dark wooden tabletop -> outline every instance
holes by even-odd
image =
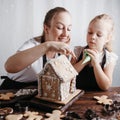
[[[65,114],[67,112],[73,112],[78,114],[82,119],[83,120],[93,120],[91,119],[86,119],[85,116],[86,111],[89,109],[92,111],[94,111],[96,115],[100,117],[102,119],[93,119],[96,120],[118,120],[114,118],[116,118],[116,113],[111,115],[105,114],[107,115],[103,115],[102,111],[104,107],[104,105],[103,104],[99,104],[96,102],[98,101],[93,98],[95,96],[99,96],[99,97],[103,95],[107,95],[109,99],[112,99],[114,101],[118,100],[116,101],[120,102],[120,87],[112,87],[107,91],[88,91],[90,92],[85,91],[84,94],[83,94],[66,109],[63,114]],[[37,109],[38,107],[40,111],[39,112],[41,111],[42,112],[40,114],[44,116],[45,114],[46,113],[40,110],[40,109],[37,105]],[[120,104],[119,106],[119,113],[120,111]],[[80,120],[78,119],[72,119],[75,120]],[[24,103],[27,104],[27,102]],[[21,119],[24,120],[26,119]],[[34,110],[33,108],[32,110]]]
[[[71,107],[68,108],[67,111],[73,111],[77,113],[83,118],[84,118],[84,115],[87,110],[90,109],[93,111],[102,118],[104,118],[110,120],[110,118],[113,118],[113,115],[103,115],[102,112],[103,108],[103,104],[98,104],[96,100],[92,97],[97,96],[107,95],[108,97],[109,98],[113,100],[114,101],[116,100],[120,102],[120,87],[112,87],[107,91],[95,91],[85,92],[85,94],[79,98],[76,102],[73,103]],[[115,118],[115,113],[114,116]]]

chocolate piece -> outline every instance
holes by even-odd
[[[81,120],[83,118],[80,117],[78,113],[72,111],[68,111],[67,113],[66,111],[66,114],[64,118],[62,119],[65,120]]]
[[[95,118],[98,118],[98,115],[95,113],[96,112],[89,109],[85,112],[85,114],[84,115],[86,119],[91,120]]]

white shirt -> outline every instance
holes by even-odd
[[[115,65],[118,59],[118,56],[113,52],[108,52],[110,51],[106,50],[106,62],[104,66],[105,68],[108,64],[109,65],[110,62],[114,63]],[[85,47],[79,46],[75,46],[74,51],[77,58],[78,59],[80,55],[84,48]],[[99,61],[100,59],[99,63],[101,63],[103,58],[103,54],[100,54],[99,58],[100,57]]]
[[[37,79],[37,74],[40,73],[41,69],[42,71],[43,65],[43,57],[40,57],[39,59],[34,62],[29,66],[21,71],[16,73],[8,73],[8,77],[11,79],[21,82],[27,82],[36,81]],[[35,40],[35,39],[31,39],[27,41],[18,49],[18,51],[22,51],[26,49],[34,47],[40,44],[40,43]]]

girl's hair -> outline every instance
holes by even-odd
[[[113,20],[109,15],[105,14],[102,14],[97,16],[93,19],[92,19],[90,23],[94,22],[95,21],[100,20],[104,22],[109,25],[109,40],[105,46],[105,47],[108,51],[112,51],[112,44],[113,36],[114,28],[114,24]]]
[[[45,18],[43,24],[44,25],[48,25],[46,26],[50,27],[52,18],[57,14],[58,14],[62,12],[68,12],[70,15],[69,11],[62,7],[56,7],[50,10],[46,13]],[[41,38],[42,36],[42,41],[40,42],[45,42],[45,34],[44,29],[42,34]]]

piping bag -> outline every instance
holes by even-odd
[[[85,57],[84,62],[83,60],[82,64],[89,62],[91,59],[91,58],[88,54],[86,50],[84,53]]]

